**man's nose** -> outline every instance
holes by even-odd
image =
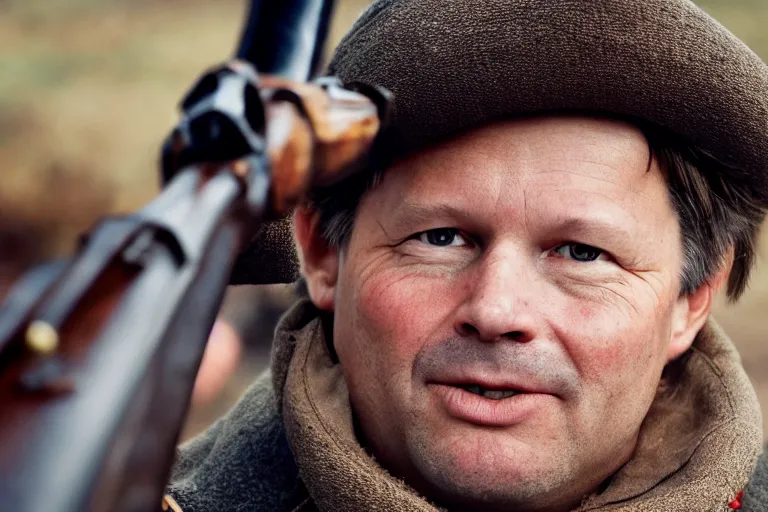
[[[513,250],[508,249],[487,255],[467,278],[464,300],[457,313],[455,329],[461,336],[474,336],[483,341],[492,342],[506,340],[520,342],[528,342],[536,337],[536,317],[532,292],[533,284],[533,269],[526,268],[525,257]]]

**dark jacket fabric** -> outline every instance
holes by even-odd
[[[272,369],[257,379],[237,405],[208,431],[181,447],[163,509],[186,512],[243,511],[303,511],[318,510],[335,512],[365,510],[434,512],[439,509],[381,468],[356,442],[344,381],[330,357],[316,310],[302,302],[284,317],[275,340]],[[738,357],[727,338],[712,324],[701,333],[673,383],[678,387],[669,395],[660,392],[645,421],[636,453],[601,493],[586,497],[578,511],[728,511],[740,506],[742,511],[768,511],[768,454],[760,453],[760,414],[752,395],[743,383]],[[679,410],[696,406],[697,411],[674,411],[675,403]],[[674,403],[665,399],[674,395]]]
[[[758,460],[757,466],[744,493],[742,500],[743,506],[741,510],[745,512],[763,512],[768,511],[768,445],[765,450]]]
[[[178,501],[184,512],[244,511],[293,511],[308,497],[286,438],[284,425],[278,410],[269,372],[256,380],[232,410],[201,435],[182,447],[175,465],[169,492]]]

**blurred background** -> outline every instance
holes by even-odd
[[[38,261],[72,252],[78,235],[103,214],[136,210],[158,193],[157,157],[161,142],[177,118],[177,103],[203,70],[228,58],[235,48],[247,6],[245,0],[0,0],[0,296],[17,274]],[[198,394],[184,436],[194,434],[226,410],[267,362],[271,332],[277,317],[291,301],[291,291],[283,285],[263,288],[239,287],[230,291],[222,312],[223,323],[214,330],[216,340],[227,347],[210,368],[211,387]],[[766,415],[766,435],[768,440],[768,237],[761,236],[760,258],[749,290],[737,305],[729,305],[719,298],[715,316],[737,343]],[[768,0],[698,0],[700,5],[768,60]],[[360,0],[339,0],[330,41],[332,48],[368,2]]]

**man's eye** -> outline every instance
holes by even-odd
[[[554,251],[565,258],[571,259],[580,262],[590,262],[598,260],[602,256],[607,256],[604,251],[595,247],[584,244],[576,243],[565,243],[554,249]]]
[[[452,228],[439,228],[422,232],[418,236],[420,241],[425,244],[442,247],[457,246],[462,246],[467,245],[467,243],[463,236],[460,234],[458,229]]]

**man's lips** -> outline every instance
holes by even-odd
[[[499,427],[505,427],[520,423],[533,414],[548,400],[553,398],[552,395],[529,385],[523,385],[507,380],[476,378],[441,379],[427,383],[428,388],[432,391],[440,404],[450,416],[477,425]]]
[[[426,383],[464,388],[479,387],[485,390],[504,391],[514,391],[520,393],[531,393],[554,394],[545,386],[530,381],[524,382],[507,378],[490,377],[488,376],[475,375],[473,376],[446,376],[429,378]]]

